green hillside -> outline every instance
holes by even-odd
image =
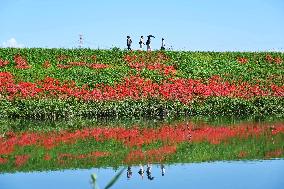
[[[271,115],[283,118],[284,112],[284,63],[284,53],[276,52],[194,52],[172,51],[155,51],[151,52],[139,51],[123,51],[115,48],[111,50],[74,49],[41,49],[37,48],[29,49],[0,48],[0,118],[56,119],[61,118],[88,117],[96,118],[107,117],[162,117],[184,115],[228,115],[245,116],[249,115],[262,116]]]

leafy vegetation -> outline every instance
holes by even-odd
[[[56,119],[82,117],[86,118],[125,117],[161,117],[187,115],[212,115],[243,116],[252,115],[261,117],[269,115],[283,117],[284,79],[284,69],[283,65],[284,53],[270,52],[261,53],[255,52],[178,52],[168,51],[164,52],[122,51],[118,49],[108,50],[74,49],[27,49],[1,48],[0,53],[0,118]]]

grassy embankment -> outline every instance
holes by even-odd
[[[254,116],[261,117],[268,116],[283,117],[284,113],[284,62],[284,53],[269,52],[265,53],[249,52],[175,52],[171,51],[150,53],[137,51],[131,52],[117,50],[65,49],[2,49],[0,51],[0,118],[51,119],[88,118],[161,117],[187,115],[192,116],[206,115],[219,116]]]

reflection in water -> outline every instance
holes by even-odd
[[[115,182],[112,188],[123,189],[161,189],[185,188],[212,189],[228,188],[231,189],[241,189],[245,188],[254,189],[283,189],[284,182],[283,177],[284,160],[280,160],[248,161],[238,161],[222,162],[179,164],[167,165],[166,163],[167,174],[171,177],[164,178],[161,174],[154,174],[155,178],[153,181],[146,179],[142,180],[137,173],[141,166],[132,166],[133,175],[130,180],[128,178],[122,177]],[[94,173],[98,173],[98,183],[102,189],[107,185],[113,177],[117,174],[121,167],[119,167],[114,170],[113,168],[98,168],[82,169],[58,171],[23,173],[18,172],[11,174],[0,174],[0,189],[17,189],[21,188],[36,189],[48,189],[52,188],[69,189],[86,189],[90,188],[90,175]],[[152,164],[152,173],[156,173],[156,170],[160,172],[161,164]]]
[[[284,157],[284,150],[283,146],[284,134],[284,122],[268,123],[246,123],[230,125],[220,125],[196,124],[186,122],[175,124],[161,124],[160,126],[152,127],[132,126],[134,127],[102,127],[86,128],[75,130],[67,130],[43,132],[34,132],[30,131],[26,132],[8,132],[4,135],[0,137],[0,172],[47,170],[77,168],[102,167],[109,167],[128,166],[127,173],[128,180],[132,177],[132,171],[131,166],[141,165],[138,172],[143,180],[145,170],[148,179],[153,180],[156,175],[152,176],[152,164],[160,164],[161,171],[163,177],[165,174],[165,168],[164,164],[177,163],[201,162],[208,161],[248,159],[267,159]]]
[[[142,164],[140,164],[140,168],[138,172],[142,179],[143,179],[144,173],[144,168]]]
[[[165,174],[165,168],[164,164],[161,164],[161,171],[163,177]]]
[[[155,177],[152,176],[152,164],[148,163],[146,167],[146,171],[147,177],[149,180],[154,180]],[[139,169],[138,173],[141,177],[143,180],[144,174],[144,167],[141,163],[139,166]],[[132,170],[130,166],[128,166],[127,171],[127,179],[129,180],[132,176]],[[164,176],[165,174],[165,165],[163,164],[160,165],[161,171],[161,175]]]
[[[146,169],[147,177],[149,180],[153,180],[154,178],[152,175],[152,165],[148,163],[147,166],[147,171]]]
[[[128,166],[127,171],[127,178],[130,179],[132,175],[132,171],[130,166]]]
[[[104,189],[108,189],[112,187],[113,185],[117,183],[120,177],[126,168],[121,169],[115,176],[113,176],[106,186],[105,185]],[[94,172],[92,175],[91,173],[91,178],[92,180],[91,184],[92,184],[94,189],[99,189],[97,182],[97,176]]]

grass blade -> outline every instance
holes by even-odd
[[[106,186],[105,189],[109,189],[116,181],[117,183],[117,181],[126,168],[124,168],[120,171],[118,172],[120,173],[116,173],[118,174],[114,176]]]

